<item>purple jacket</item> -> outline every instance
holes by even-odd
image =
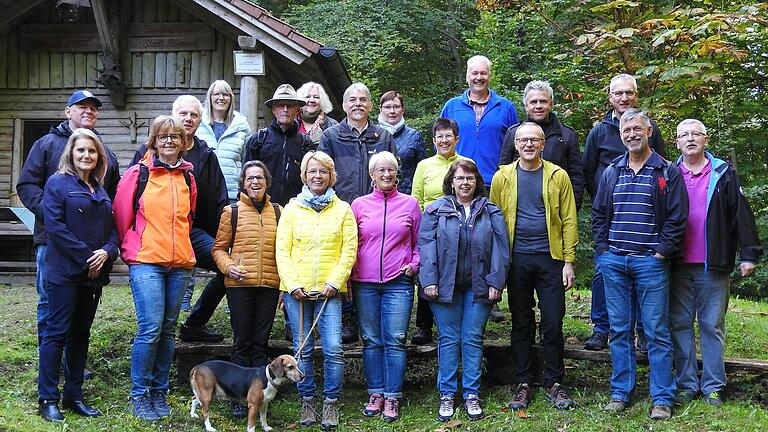
[[[419,270],[420,258],[417,244],[421,213],[417,200],[413,197],[399,192],[395,189],[388,192],[382,192],[375,188],[372,193],[360,197],[354,200],[351,206],[358,228],[358,253],[356,263],[352,271],[350,279],[355,282],[367,282],[382,283],[390,281],[399,276],[404,265],[410,265],[415,274]]]

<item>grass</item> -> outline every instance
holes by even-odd
[[[566,384],[580,407],[570,411],[559,412],[551,408],[540,391],[523,417],[508,411],[505,406],[511,395],[511,386],[484,384],[483,393],[487,418],[478,422],[469,422],[461,410],[450,423],[441,423],[436,420],[437,396],[434,386],[435,367],[425,370],[423,378],[406,383],[401,419],[392,424],[364,417],[361,411],[367,397],[364,385],[345,382],[341,403],[341,431],[638,431],[768,431],[768,377],[749,375],[732,375],[726,394],[727,398],[722,411],[714,410],[700,400],[676,410],[671,421],[659,423],[648,420],[648,368],[640,367],[636,399],[627,412],[618,416],[600,411],[608,399],[610,366],[586,361],[567,361]],[[135,331],[132,300],[127,285],[116,285],[106,288],[93,328],[88,366],[96,375],[84,385],[85,398],[105,414],[98,419],[82,419],[67,413],[65,424],[57,425],[44,422],[36,414],[37,341],[35,329],[35,289],[29,286],[0,287],[0,431],[184,431],[203,430],[202,422],[188,417],[190,394],[188,388],[175,388],[169,399],[174,412],[170,419],[151,424],[135,420],[127,411],[129,380],[130,341]],[[728,333],[727,356],[768,359],[768,304],[732,299],[726,325]],[[573,291],[569,296],[564,332],[569,342],[583,341],[589,334],[589,291]],[[301,405],[294,390],[289,387],[282,390],[271,406],[270,424],[277,430],[305,429],[296,425]],[[214,426],[221,432],[245,429],[245,421],[231,419],[229,403],[216,401],[211,418]],[[508,339],[509,324],[488,323],[488,338]],[[220,306],[212,321],[213,327],[231,335],[227,316]],[[277,322],[274,334],[282,334],[282,322]]]

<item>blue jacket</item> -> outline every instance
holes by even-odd
[[[619,130],[619,120],[614,118],[612,109],[606,114],[602,120],[593,127],[586,138],[583,156],[583,175],[587,190],[594,199],[603,170],[616,158],[625,154],[627,150],[622,141]],[[649,146],[663,158],[665,156],[664,149],[665,144],[656,123],[652,120],[653,133],[649,139]]]
[[[461,95],[448,100],[442,110],[440,117],[449,118],[455,120],[459,127],[459,141],[456,149],[457,153],[475,161],[483,177],[486,186],[490,186],[493,175],[497,170],[504,136],[508,128],[520,122],[515,109],[511,101],[498,95],[490,89],[490,97],[479,124],[475,123],[475,112],[469,101],[469,89]]]
[[[418,162],[424,159],[426,155],[425,144],[420,132],[404,124],[403,127],[399,128],[393,135],[394,140],[400,157],[400,170],[402,174],[402,180],[398,187],[399,192],[410,195],[412,190],[413,179]]]
[[[80,179],[73,175],[57,173],[50,177],[45,186],[43,198],[44,222],[48,238],[48,247],[46,257],[46,278],[55,283],[90,283],[97,286],[109,284],[109,275],[112,265],[118,254],[118,239],[112,212],[112,203],[103,186],[98,186],[95,193],[91,193],[89,187]],[[104,249],[109,256],[96,279],[88,279],[88,260],[96,249]]]
[[[236,111],[231,122],[225,131],[217,141],[211,125],[203,121],[200,125],[196,132],[196,136],[207,143],[215,152],[227,185],[228,194],[229,200],[237,200],[239,197],[239,178],[243,161],[244,150],[246,141],[251,134],[251,130],[244,115]]]
[[[742,192],[738,176],[733,168],[726,162],[713,156],[710,152],[705,153],[711,164],[710,181],[707,195],[706,230],[705,234],[706,254],[706,267],[715,270],[729,272],[733,270],[735,263],[735,257],[738,247],[741,261],[758,263],[763,251],[758,235],[754,215]],[[678,167],[682,162],[682,156],[677,161]]]
[[[452,301],[458,262],[460,220],[459,211],[463,212],[453,196],[443,196],[425,208],[419,231],[418,243],[421,262],[419,273],[420,286],[419,295],[427,300],[448,303]],[[472,229],[470,249],[471,261],[472,287],[475,302],[489,303],[488,296],[489,286],[503,291],[506,283],[507,270],[509,263],[509,242],[504,215],[498,207],[488,201],[487,197],[478,197],[472,203],[469,223]],[[438,285],[438,298],[434,300],[428,299],[424,294],[423,288],[432,285]]]
[[[645,164],[654,168],[653,190],[651,198],[654,208],[656,226],[655,231],[659,233],[658,238],[657,252],[667,258],[676,256],[684,234],[688,216],[688,195],[683,178],[677,165],[664,159],[654,152]],[[619,167],[626,167],[628,163],[628,153],[623,156],[617,158],[604,171],[592,206],[592,231],[595,255],[608,251],[608,240],[613,214],[613,191],[618,180],[620,171]]]
[[[49,178],[58,171],[59,160],[68,140],[72,133],[67,121],[64,121],[34,143],[28,155],[20,174],[16,187],[17,194],[25,207],[35,214],[34,245],[46,244],[47,237],[44,225],[42,200],[45,185]],[[104,181],[104,187],[109,197],[114,198],[120,177],[117,156],[105,144],[105,149],[108,155],[109,161]]]

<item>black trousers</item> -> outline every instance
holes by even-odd
[[[563,262],[552,258],[549,253],[529,254],[514,253],[507,281],[508,293],[508,300],[512,318],[511,345],[514,356],[515,375],[514,379],[515,383],[530,383],[534,379],[531,366],[531,346],[534,342],[535,328],[535,314],[533,308],[537,305],[534,296],[535,291],[541,315],[540,330],[544,361],[544,384],[548,387],[555,383],[561,383],[564,376],[563,352],[564,342],[562,327],[565,314],[565,294],[562,277]]]
[[[226,289],[227,300],[230,306],[230,320],[233,331],[233,349],[230,362],[246,367],[259,367],[268,365],[268,342],[272,328],[279,296],[279,290],[267,287],[239,287]]]
[[[433,326],[434,322],[434,316],[428,301],[422,298],[417,295],[416,325],[418,329],[431,330]]]

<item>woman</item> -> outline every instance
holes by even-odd
[[[225,80],[216,80],[210,86],[207,92],[203,113],[203,119],[195,135],[207,143],[209,147],[214,149],[226,181],[229,198],[231,202],[237,202],[239,197],[238,183],[241,170],[243,152],[246,140],[252,133],[245,116],[234,110],[234,94],[230,85]]]
[[[60,396],[58,389],[62,355],[65,350],[63,407],[85,417],[96,417],[102,413],[83,402],[82,387],[91,327],[104,285],[109,284],[109,274],[117,254],[117,236],[112,215],[112,202],[102,185],[109,161],[104,146],[95,133],[87,129],[75,129],[69,138],[59,161],[58,170],[46,183],[43,196],[44,222],[48,237],[48,251],[46,257],[46,288],[49,298],[48,326],[42,337],[39,353],[39,374],[38,379],[39,413],[47,421],[60,422],[64,419],[58,407]]]
[[[479,420],[484,416],[479,400],[479,391],[485,327],[493,304],[499,301],[505,283],[509,256],[509,243],[504,216],[500,209],[488,201],[482,176],[473,161],[459,160],[452,164],[443,181],[444,196],[426,207],[419,233],[419,249],[422,262],[419,276],[421,284],[420,296],[429,300],[439,332],[438,345],[438,359],[439,367],[437,385],[440,395],[438,420],[448,421],[454,413],[454,397],[457,391],[459,361],[461,357],[463,395],[469,420]]]
[[[191,173],[192,165],[184,160],[186,132],[180,118],[162,115],[153,120],[146,153],[141,161],[127,170],[118,185],[114,213],[121,245],[121,257],[129,266],[130,285],[135,307],[138,326],[131,353],[131,413],[138,418],[152,421],[171,415],[166,401],[170,368],[175,346],[175,330],[183,295],[196,261],[190,240],[190,234],[196,199],[196,183]]]
[[[414,174],[417,165],[425,156],[425,145],[420,132],[406,125],[403,117],[405,110],[403,97],[395,91],[388,91],[380,97],[380,113],[378,117],[379,126],[390,132],[396,144],[399,156],[402,163],[401,169],[403,182],[398,186],[399,191],[407,194],[411,194]]]
[[[351,206],[357,222],[359,243],[357,261],[351,275],[356,310],[361,333],[363,337],[363,364],[370,399],[363,413],[369,417],[381,414],[384,420],[390,422],[399,418],[399,400],[402,396],[402,387],[406,364],[405,342],[413,303],[414,286],[413,277],[418,271],[419,257],[417,246],[419,224],[421,220],[421,213],[416,199],[399,192],[397,188],[398,164],[394,154],[384,151],[372,156],[369,163],[369,175],[374,186],[372,193],[355,199]]]
[[[300,113],[299,132],[303,133],[309,136],[316,145],[319,144],[323,131],[339,123],[327,115],[333,110],[333,106],[327,94],[322,85],[311,81],[302,85],[297,91],[298,97],[304,99],[306,103],[301,109]]]
[[[290,294],[283,297],[293,333],[294,352],[307,339],[300,353],[301,367],[305,374],[304,381],[296,385],[302,400],[301,424],[307,426],[317,422],[317,414],[315,410],[315,385],[312,358],[314,338],[309,330],[315,318],[320,332],[323,355],[324,387],[323,392],[324,398],[321,423],[323,429],[336,428],[339,415],[337,405],[343,378],[343,352],[341,344],[341,295],[345,295],[347,282],[356,258],[357,246],[357,231],[353,214],[348,204],[337,197],[332,186],[336,183],[335,165],[330,156],[322,152],[308,152],[303,158],[301,165],[301,179],[304,185],[301,193],[286,205],[277,232],[277,262],[281,285],[281,290]]]
[[[456,153],[456,147],[459,139],[458,132],[458,126],[454,120],[439,117],[432,127],[433,143],[436,150],[436,155],[418,162],[414,176],[412,194],[417,200],[422,211],[429,205],[443,195],[442,184],[446,173],[455,161],[461,159],[468,159]],[[414,345],[424,345],[432,342],[433,315],[427,301],[419,297],[417,305],[416,322],[417,330],[411,341]]]
[[[230,306],[230,320],[233,331],[233,350],[230,362],[246,367],[259,367],[268,365],[267,353],[268,343],[278,302],[280,281],[275,256],[275,245],[277,228],[281,207],[272,203],[266,192],[273,179],[266,166],[261,161],[249,161],[244,164],[240,180],[240,201],[224,208],[212,252],[213,259],[220,271],[226,275],[227,299]],[[233,415],[239,418],[247,416],[247,406],[233,402]],[[233,219],[235,205],[238,211]]]

